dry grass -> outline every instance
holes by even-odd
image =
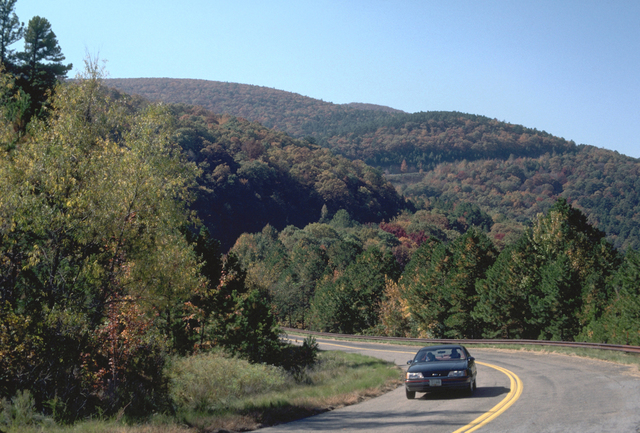
[[[337,352],[324,352],[320,354],[318,365],[304,374],[303,382],[285,389],[239,399],[235,404],[224,411],[212,414],[190,414],[186,422],[201,432],[230,431],[246,431],[292,421],[361,402],[377,396],[396,388],[402,383],[400,371],[393,365],[380,360],[360,355]]]
[[[396,388],[402,383],[400,370],[392,364],[366,356],[333,351],[320,353],[317,364],[298,375],[289,377],[283,382],[282,372],[267,366],[249,364],[239,360],[229,363],[229,359],[218,360],[214,357],[179,360],[173,367],[173,393],[180,401],[176,416],[156,415],[143,424],[128,424],[123,420],[88,421],[65,427],[55,425],[52,421],[47,424],[14,426],[9,428],[0,425],[0,431],[28,433],[201,433],[250,431],[263,427],[280,424],[358,403],[377,396]],[[220,398],[211,390],[222,389],[219,382],[223,376],[228,379],[223,390],[224,398]],[[219,368],[225,370],[227,374],[221,376]],[[203,374],[198,374],[198,369],[203,369]],[[274,377],[261,377],[270,374]]]

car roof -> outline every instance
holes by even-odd
[[[445,344],[443,345],[426,346],[420,349],[419,348],[419,352],[429,350],[429,351],[434,350],[432,351],[438,350],[442,350],[456,348],[463,348],[463,346],[458,344]]]

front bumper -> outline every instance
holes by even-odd
[[[433,382],[433,379],[425,379],[405,380],[405,387],[407,391],[414,392],[430,392],[454,389],[468,389],[473,379],[469,376],[464,377],[444,377],[440,379],[440,385],[437,385],[437,382]]]

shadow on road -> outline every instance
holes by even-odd
[[[420,397],[421,400],[447,400],[452,399],[475,398],[493,398],[510,392],[510,388],[499,386],[491,386],[487,387],[478,387],[472,396],[470,396],[464,391],[450,390],[427,393]]]
[[[468,420],[474,419],[483,413],[482,411],[468,410],[431,410],[426,413],[422,411],[416,411],[414,406],[407,406],[405,410],[383,411],[334,411],[325,413],[316,417],[308,418],[290,423],[269,428],[268,431],[279,432],[331,432],[339,430],[370,432],[371,431],[402,431],[407,430],[414,431],[418,428],[427,430],[431,427],[437,427],[448,426],[449,429],[454,430],[467,424]]]

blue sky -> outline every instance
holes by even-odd
[[[640,1],[540,0],[478,1],[344,0],[284,1],[215,0],[155,1],[17,0],[16,13],[25,24],[36,14],[49,20],[66,57],[74,66],[71,77],[81,68],[87,53],[107,61],[106,70],[112,78],[163,77],[204,79],[266,86],[336,103],[363,102],[390,106],[407,112],[449,110],[482,115],[548,132],[576,142],[614,150],[640,159]],[[22,41],[12,48],[23,49]]]

